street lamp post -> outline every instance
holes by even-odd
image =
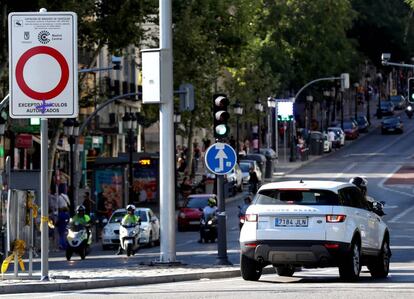
[[[377,73],[377,77],[378,91],[378,99],[377,115],[377,119],[382,119],[381,101],[381,96],[382,80],[383,80],[382,75],[381,73]]]
[[[239,159],[240,146],[239,135],[239,119],[240,117],[243,113],[243,108],[237,100],[235,104],[234,103],[234,107],[233,111],[236,116],[236,148],[237,162]]]
[[[260,152],[260,137],[261,139],[260,132],[260,114],[263,110],[263,106],[259,100],[257,99],[255,102],[255,109],[257,112],[257,123],[258,129],[257,127],[258,141],[258,146],[257,150],[259,154]]]
[[[277,119],[276,112],[276,100],[272,97],[268,97],[267,103],[269,108],[273,109],[272,110],[271,115],[271,128],[272,126],[271,132],[272,140],[271,145],[272,147],[275,151],[277,154],[276,147],[277,147],[276,132],[277,128],[276,127],[276,117]]]
[[[370,97],[369,88],[369,84],[371,80],[371,78],[370,74],[366,74],[365,78],[366,80],[366,98],[365,98],[367,106],[366,115],[368,123],[371,124],[370,119]]]
[[[122,118],[123,124],[123,128],[127,130],[128,134],[129,154],[129,168],[128,166],[129,174],[129,203],[132,204],[134,200],[133,199],[133,154],[134,140],[133,142],[134,135],[134,131],[137,127],[137,120],[134,114],[130,113],[125,113],[124,117]]]
[[[357,82],[355,83],[354,84],[355,90],[355,94],[354,115],[355,121],[357,118],[357,114],[358,98],[358,93],[359,83]]]
[[[312,105],[313,100],[313,96],[311,95],[307,95],[306,98],[306,112],[305,123],[305,127],[306,129],[310,129],[311,127],[312,113],[312,109],[310,109],[311,104]]]
[[[76,196],[76,192],[74,192],[75,180],[74,182],[75,172],[75,168],[74,145],[79,134],[79,124],[77,120],[68,118],[63,122],[64,128],[64,133],[68,140],[70,148],[70,186],[69,190],[70,208],[70,215],[73,216],[74,214],[74,207],[77,202]]]
[[[0,144],[1,150],[5,151],[4,150],[4,136],[6,128],[6,121],[1,115],[0,118]],[[4,159],[4,154],[0,161],[0,169],[4,170],[5,169],[4,164],[5,166]],[[3,244],[5,243],[0,243]],[[0,225],[1,226],[1,222]],[[1,231],[1,228],[0,229]]]

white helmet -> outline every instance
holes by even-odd
[[[128,204],[130,205],[127,205],[126,209],[127,211],[131,211],[134,212],[136,208],[133,204]]]

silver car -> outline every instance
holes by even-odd
[[[141,236],[139,242],[143,245],[153,246],[159,243],[160,239],[160,226],[159,221],[157,217],[150,208],[137,208],[135,211],[135,215],[139,216],[141,221],[140,232]],[[126,209],[117,209],[113,213],[109,219],[108,223],[104,227],[102,233],[102,246],[103,250],[109,249],[110,247],[119,246],[119,227],[123,217],[125,216],[127,212]]]

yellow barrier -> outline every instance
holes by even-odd
[[[13,250],[12,254],[5,259],[2,264],[1,269],[1,273],[4,274],[7,270],[9,266],[10,263],[15,261],[14,260],[16,254],[18,258],[18,262],[22,271],[25,271],[24,263],[23,262],[22,257],[24,254],[26,246],[25,242],[22,240],[15,240],[13,243]]]

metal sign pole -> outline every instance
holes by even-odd
[[[48,260],[49,245],[48,234],[48,222],[49,218],[48,211],[48,190],[47,186],[48,178],[48,119],[42,117],[41,122],[41,180],[40,178],[41,190],[41,281],[48,281],[49,279],[48,273],[49,269]]]
[[[221,265],[230,265],[232,264],[228,261],[227,250],[226,227],[225,197],[224,199],[224,179],[223,175],[217,175],[217,188],[218,210],[217,222],[218,224],[218,256],[216,264]]]

